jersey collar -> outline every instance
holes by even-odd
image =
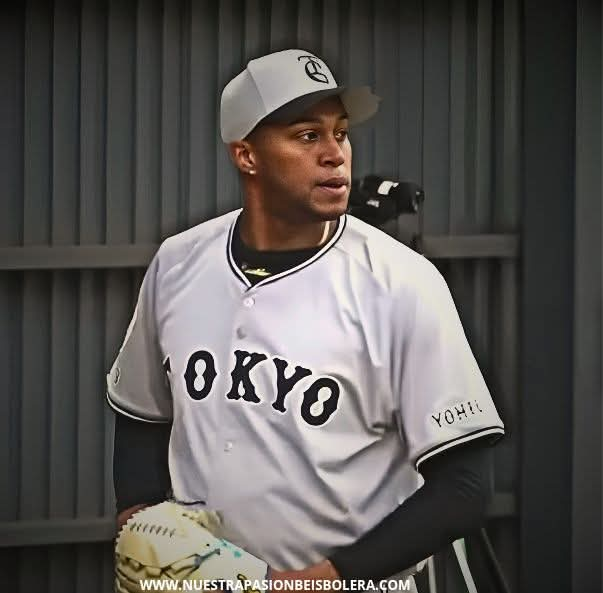
[[[341,215],[337,222],[337,227],[333,235],[316,254],[294,267],[269,277],[253,285],[251,283],[242,271],[238,267],[235,262],[232,252],[232,245],[234,230],[240,214],[233,221],[229,229],[227,245],[227,257],[230,268],[238,279],[245,285],[247,289],[260,287],[273,282],[297,272],[312,264],[329,251],[337,242],[343,233],[347,220],[347,214]]]

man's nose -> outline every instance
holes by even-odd
[[[336,167],[342,165],[345,161],[345,155],[341,144],[335,137],[325,138],[321,156],[321,164]]]

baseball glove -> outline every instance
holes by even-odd
[[[233,589],[232,583],[248,583],[236,590],[251,589],[251,582],[256,584],[266,578],[268,567],[266,563],[231,543],[214,535],[220,524],[219,516],[214,512],[193,510],[173,502],[166,501],[139,511],[129,519],[120,532],[115,546],[115,593],[136,593],[150,590],[148,581],[165,581],[188,582],[191,586],[181,590],[202,590],[200,582],[220,581],[224,583],[220,588]],[[203,588],[216,589],[216,586]]]

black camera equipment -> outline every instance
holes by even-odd
[[[369,175],[359,180],[353,180],[349,200],[350,206],[349,210],[351,214],[369,222],[380,224],[397,217],[401,214],[414,214],[418,212],[424,199],[424,193],[421,187],[411,182],[392,181],[376,175]]]
[[[422,214],[424,198],[424,190],[414,182],[400,181],[395,181],[376,175],[368,175],[361,179],[353,180],[350,193],[348,211],[349,213],[374,226],[380,226],[402,214],[418,214],[419,231],[412,237],[411,246],[420,253],[423,222]]]

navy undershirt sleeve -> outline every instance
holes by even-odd
[[[427,558],[455,540],[480,528],[485,520],[486,506],[490,497],[489,472],[491,461],[491,452],[487,442],[478,440],[446,451],[423,463],[419,469],[425,480],[424,485],[370,531],[353,544],[335,551],[329,558],[343,579],[383,579],[396,574]]]
[[[121,414],[115,414],[115,423],[113,471],[117,513],[139,504],[155,504],[166,499],[170,486],[168,463],[168,447],[171,428],[171,424],[157,423],[149,423],[131,419]]]

